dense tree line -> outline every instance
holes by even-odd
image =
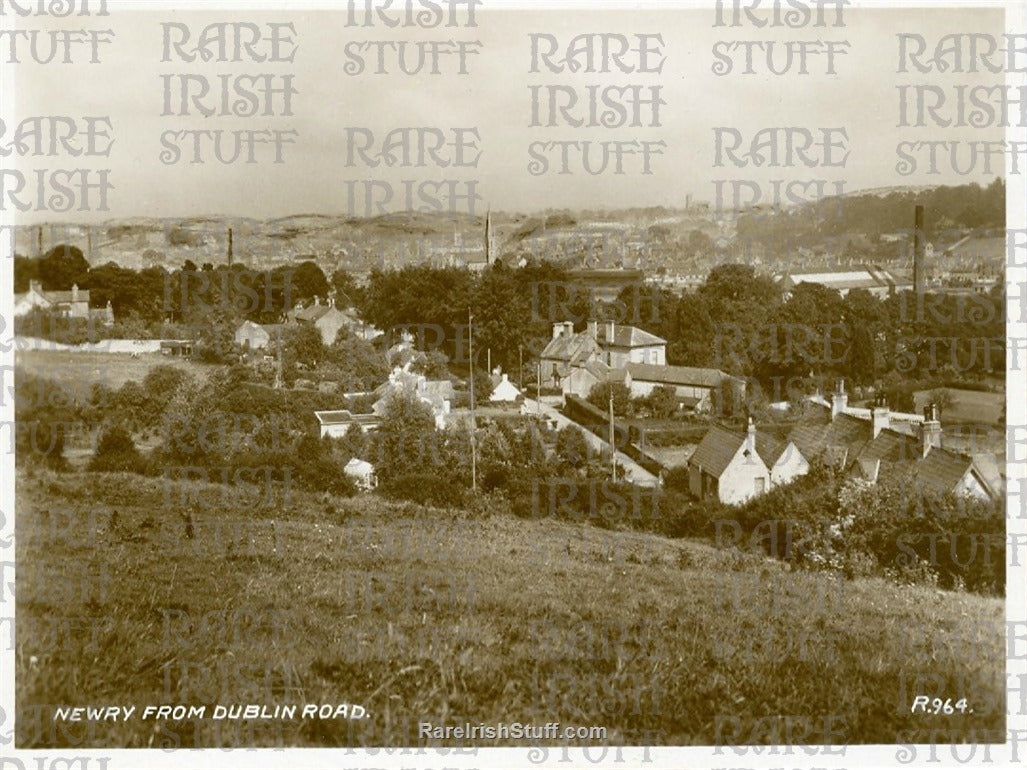
[[[999,176],[988,185],[983,187],[977,183],[955,186],[944,186],[922,191],[897,191],[882,195],[866,193],[850,195],[771,214],[755,212],[740,215],[738,222],[738,235],[743,241],[762,243],[772,253],[781,253],[781,249],[806,241],[847,234],[865,234],[873,243],[883,233],[909,231],[913,226],[914,205],[923,205],[925,209],[925,226],[928,238],[932,238],[940,231],[951,229],[1005,228],[1005,183]]]
[[[838,292],[816,284],[800,283],[786,300],[771,277],[758,274],[752,266],[729,264],[715,267],[699,290],[680,295],[643,287],[637,325],[668,340],[667,357],[669,364],[717,368],[759,384],[762,391],[775,400],[788,398],[789,382],[799,388],[844,377],[856,384],[893,386],[903,379],[967,384],[988,376],[1000,376],[1004,368],[1004,288],[998,284],[989,295],[928,294],[921,301],[909,290],[880,299],[864,289],[853,289],[843,297]],[[622,305],[633,301],[634,289],[626,289],[620,297]]]

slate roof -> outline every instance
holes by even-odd
[[[756,451],[768,468],[773,467],[783,455],[788,446],[788,442],[782,441],[764,432],[757,431],[754,442]]]
[[[296,320],[306,322],[315,323],[330,311],[332,307],[328,305],[313,305],[313,306],[296,311],[294,316]]]
[[[599,360],[588,360],[581,366],[600,382],[612,382],[619,383],[624,381],[626,373],[626,369],[620,368],[616,369]]]
[[[788,440],[794,443],[802,454],[809,460],[824,459],[832,465],[840,463],[847,464],[849,460],[855,459],[872,438],[872,428],[870,423],[843,413],[838,415],[833,422],[824,424],[803,422],[796,426],[788,436]],[[825,454],[830,447],[830,457],[825,458]],[[845,450],[843,457],[841,449]]]
[[[700,467],[705,472],[714,477],[719,478],[735,456],[739,448],[745,441],[746,437],[714,425],[704,436],[689,459],[689,464]]]
[[[666,345],[666,340],[637,327],[625,325],[614,325],[614,334],[612,340],[608,339],[608,325],[599,323],[597,331],[597,340],[602,346],[629,348],[658,345]]]
[[[550,340],[542,352],[541,358],[563,362],[569,364],[587,360],[600,350],[598,344],[587,332],[569,335],[562,335]]]
[[[971,458],[947,450],[934,447],[922,461],[917,465],[917,480],[923,486],[933,491],[944,494],[954,491],[955,487],[969,471],[976,471]],[[975,473],[978,479],[987,490],[991,493],[980,473]]]
[[[714,369],[678,366],[661,366],[652,364],[628,363],[626,367],[633,380],[639,380],[671,385],[694,386],[710,388],[718,387],[728,376],[722,371]]]
[[[878,436],[867,443],[859,454],[859,460],[882,460],[888,462],[911,462],[920,459],[922,455],[918,440],[914,437],[887,427],[881,431]]]

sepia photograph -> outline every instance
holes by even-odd
[[[335,3],[0,0],[0,233],[5,446],[0,525],[0,762],[3,770],[227,766],[412,767],[940,767],[1027,762],[1027,517],[1021,492],[1027,453],[1027,390],[1023,375],[1027,281],[1027,13],[1015,3],[884,4],[826,0],[605,3],[468,0],[341,0]]]

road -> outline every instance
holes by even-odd
[[[544,419],[548,420],[559,429],[568,425],[572,425],[581,429],[590,448],[597,452],[609,452],[610,446],[608,442],[568,418],[557,410],[556,406],[559,402],[559,397],[553,397],[553,401],[548,401],[543,397],[542,403],[526,397],[521,410],[522,414],[540,414]],[[637,485],[650,487],[659,485],[659,479],[653,474],[638,464],[622,452],[616,451],[616,457],[619,477]]]

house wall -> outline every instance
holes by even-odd
[[[799,477],[808,473],[810,469],[809,464],[793,442],[789,444],[785,451],[775,464],[770,470],[772,485],[786,484]]]
[[[582,367],[575,367],[567,378],[565,378],[561,386],[564,395],[572,394],[582,398],[587,398],[593,386],[600,381],[590,372]]]
[[[982,500],[989,500],[990,496],[984,487],[977,479],[971,470],[968,470],[957,486],[956,493],[960,495],[964,495],[976,498]]]
[[[325,345],[332,345],[335,341],[340,330],[348,324],[347,320],[344,314],[337,310],[333,309],[318,320],[315,324],[321,333],[323,341]]]
[[[235,336],[235,342],[241,347],[245,346],[248,341],[249,348],[254,350],[266,348],[270,340],[270,335],[263,329],[258,326],[245,325],[237,330]]]
[[[353,424],[357,424],[362,432],[366,434],[373,429],[374,425],[363,423],[340,423],[336,424],[322,425],[320,429],[320,434],[321,438],[327,437],[334,438],[341,438],[345,436],[349,428]]]
[[[720,477],[718,487],[720,501],[729,504],[739,504],[755,495],[755,481],[759,478],[764,478],[764,491],[771,487],[770,472],[762,460],[755,451],[751,451],[749,457],[743,456],[747,445],[744,441],[731,462]]]
[[[698,399],[697,410],[709,409],[712,389],[699,386],[677,385],[673,386],[678,397]],[[663,383],[645,380],[632,379],[630,383],[630,389],[633,397],[642,397],[650,395],[655,389],[665,384]]]
[[[630,363],[636,363],[660,365],[666,365],[665,356],[665,346],[658,345],[631,348],[611,347],[604,347],[602,353],[603,361],[614,368],[621,368]]]

